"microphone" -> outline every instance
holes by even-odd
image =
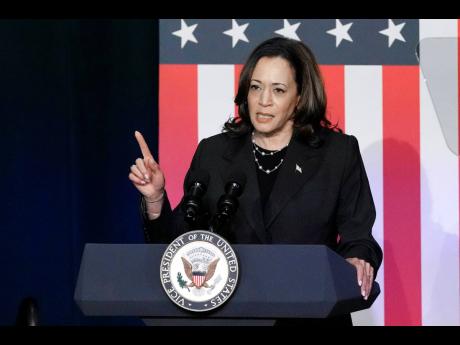
[[[186,186],[188,191],[186,195],[182,204],[182,209],[184,213],[184,219],[191,227],[195,227],[200,217],[200,214],[202,210],[202,202],[201,200],[206,191],[210,176],[208,172],[202,169],[199,169],[192,171],[189,179],[190,183]]]
[[[229,176],[227,180],[228,181],[225,186],[225,193],[218,199],[217,212],[210,221],[210,231],[219,233],[228,239],[231,235],[228,226],[231,219],[238,209],[239,203],[237,198],[243,193],[246,182],[246,178],[245,174],[239,171],[234,171]]]

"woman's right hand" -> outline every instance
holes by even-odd
[[[129,177],[133,184],[147,200],[155,200],[163,196],[165,185],[165,180],[164,175],[158,164],[154,159],[141,133],[135,130],[135,136],[142,152],[143,158],[137,158],[135,162],[131,167]]]

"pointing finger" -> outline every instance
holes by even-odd
[[[152,155],[144,138],[140,132],[139,131],[135,131],[135,137],[138,143],[144,158],[144,159],[148,157],[152,157]]]

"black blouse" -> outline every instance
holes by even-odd
[[[265,209],[265,206],[277,177],[279,169],[281,169],[283,164],[282,164],[281,160],[284,159],[287,150],[287,146],[281,150],[277,150],[273,151],[264,149],[253,142],[253,153],[255,157],[255,167],[257,171],[257,175],[261,199],[262,211]],[[269,169],[270,173],[265,172]]]

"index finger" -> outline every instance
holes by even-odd
[[[147,144],[144,139],[144,138],[140,132],[139,131],[135,131],[135,136],[140,148],[143,155],[144,159],[149,157],[153,157],[149,149]]]

